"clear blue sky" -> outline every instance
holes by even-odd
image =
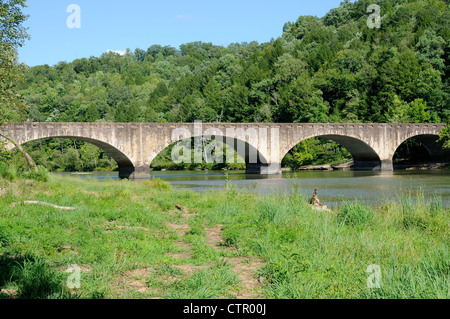
[[[257,41],[261,43],[280,36],[285,22],[297,20],[300,15],[313,15],[322,17],[331,9],[339,6],[340,0],[256,0],[168,0],[162,1],[142,0],[28,0],[28,7],[24,11],[31,16],[26,23],[31,37],[19,51],[19,60],[31,66],[46,64],[53,65],[61,61],[69,62],[81,57],[99,56],[108,50],[124,50],[128,48],[133,51],[137,48],[146,49],[153,44],[168,45],[178,48],[180,44],[197,41],[210,42],[216,45],[226,46],[231,43]],[[71,13],[67,13],[66,9],[71,4],[77,4],[81,9],[81,28],[68,29],[66,22]]]

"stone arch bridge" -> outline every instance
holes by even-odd
[[[438,136],[446,124],[335,124],[331,123],[321,124],[279,124],[265,123],[243,124],[215,123],[46,123],[33,123],[6,123],[0,127],[0,133],[11,138],[20,144],[47,138],[67,138],[89,142],[105,150],[118,162],[120,178],[149,178],[151,163],[158,154],[171,144],[187,138],[210,137],[220,140],[233,147],[245,160],[248,173],[273,174],[281,173],[281,162],[285,155],[296,145],[304,140],[315,137],[319,137],[332,140],[340,144],[348,150],[354,158],[355,169],[366,170],[393,170],[393,156],[398,147],[409,138],[417,138],[428,151],[433,160],[450,159],[450,153],[442,148],[442,143],[437,142]],[[8,141],[5,147],[9,150],[15,147]]]

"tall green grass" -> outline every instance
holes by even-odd
[[[14,164],[6,162],[0,161],[0,178],[11,181],[17,180],[15,179],[19,178],[23,178],[32,179],[38,181],[47,182],[49,179],[49,173],[46,168],[42,166],[38,166],[38,172],[31,170],[21,170],[17,168]]]
[[[17,289],[17,297],[23,299],[57,299],[72,298],[69,290],[65,284],[65,279],[62,273],[55,271],[42,257],[32,257],[28,256],[22,257],[12,257],[7,255],[0,257],[0,264],[2,269],[2,273],[0,279],[2,285],[7,284]]]

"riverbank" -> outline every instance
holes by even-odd
[[[174,189],[168,184],[158,179],[136,183],[124,180],[99,181],[50,175],[50,181],[37,181],[31,184],[19,178],[11,182],[0,180],[0,241],[0,298],[36,297],[51,298],[250,298],[449,298],[448,284],[449,254],[449,214],[438,200],[425,197],[415,201],[405,196],[400,201],[371,208],[356,202],[347,202],[330,212],[314,210],[308,203],[311,194],[304,194],[295,188],[291,194],[276,194],[261,197],[228,184],[223,190],[203,193]],[[367,284],[370,273],[365,272],[370,265],[379,265],[382,277],[379,289],[368,288]],[[80,272],[80,288],[69,289],[65,284],[70,275],[66,271],[69,265],[77,265]],[[75,209],[70,211],[39,205],[23,205],[23,201],[38,201]]]

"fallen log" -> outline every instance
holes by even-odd
[[[64,210],[67,211],[74,210],[77,208],[71,207],[63,207],[48,203],[37,201],[24,201],[23,204],[26,205],[39,205],[52,207],[56,209]]]

